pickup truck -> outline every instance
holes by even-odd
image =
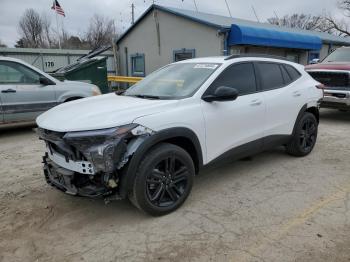
[[[321,103],[321,107],[328,108],[337,109],[341,111],[350,111],[350,47],[342,47],[337,49],[329,55],[320,63],[306,66],[305,70],[316,80],[324,85],[324,97]]]

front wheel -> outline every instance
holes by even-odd
[[[315,145],[317,139],[318,129],[318,122],[316,118],[312,113],[306,112],[300,119],[297,124],[296,129],[291,140],[286,147],[288,153],[294,156],[302,157],[308,155],[313,149]]]
[[[154,216],[159,216],[167,214],[175,210],[181,206],[188,196],[192,188],[195,171],[194,165],[191,157],[185,150],[172,144],[162,143],[153,148],[144,158],[138,168],[133,187],[129,194],[129,198],[134,205],[143,211]]]

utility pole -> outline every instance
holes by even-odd
[[[132,19],[131,24],[133,25],[135,21],[135,11],[134,13],[135,6],[133,2],[131,6],[132,12],[131,11]]]

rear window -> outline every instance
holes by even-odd
[[[271,63],[257,63],[257,66],[260,74],[262,85],[262,89],[265,90],[270,90],[280,88],[284,86],[284,81],[281,70],[279,64]]]
[[[292,78],[290,76],[283,65],[280,65],[280,69],[281,69],[284,80],[286,85],[288,85],[293,82]]]
[[[284,65],[284,66],[287,71],[289,75],[292,79],[292,81],[298,80],[297,79],[301,76],[300,72],[299,72],[293,67],[289,65]]]

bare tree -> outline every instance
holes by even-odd
[[[20,19],[19,26],[20,35],[24,42],[24,46],[26,47],[30,47],[37,48],[42,46],[43,42],[43,37],[42,39],[43,31],[43,23],[42,19],[38,13],[33,9],[27,9],[24,13]]]
[[[338,2],[338,7],[342,12],[344,16],[344,18],[339,19],[330,14],[325,15],[324,19],[326,20],[328,28],[334,33],[338,35],[346,37],[350,36],[350,34],[349,21],[347,21],[350,17],[350,0],[341,0],[339,1]]]
[[[47,14],[48,13],[44,13],[41,15],[42,27],[43,28],[42,35],[43,43],[46,47],[50,48],[55,46],[57,41],[52,33],[51,24],[51,20]]]
[[[115,32],[114,21],[111,19],[95,14],[92,18],[87,32],[85,36],[85,40],[89,45],[89,47],[93,49],[98,47],[100,46],[107,45],[111,44],[112,39],[115,37]]]
[[[326,32],[330,29],[328,27],[326,24],[324,17],[320,16],[315,16],[308,14],[294,14],[292,15],[286,15],[281,18],[273,17],[268,19],[267,21],[271,24],[293,28],[297,28],[306,30],[310,30]]]

